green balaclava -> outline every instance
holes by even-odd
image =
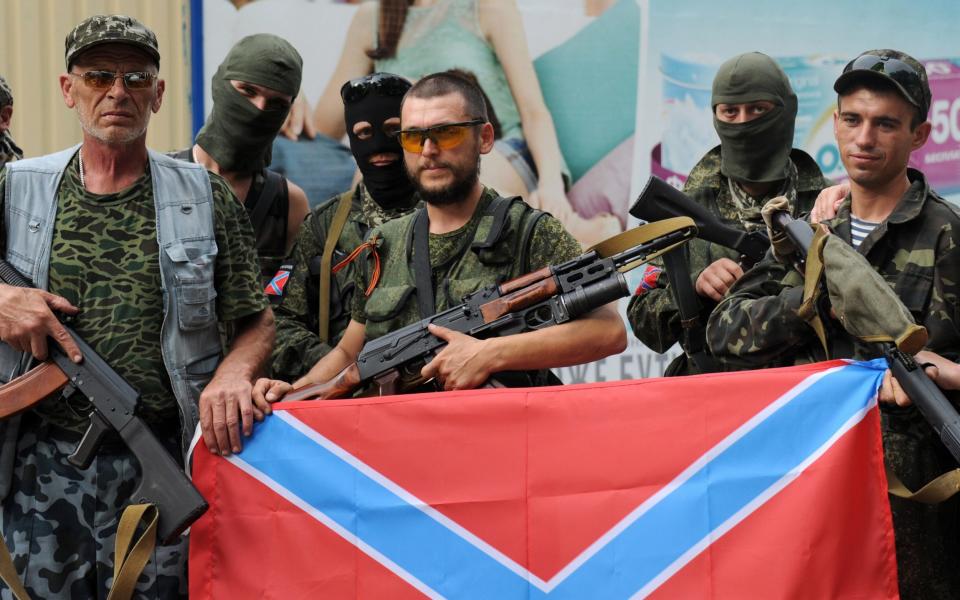
[[[713,82],[712,93],[712,105],[714,112],[714,125],[721,141],[721,173],[731,180],[752,183],[767,183],[785,179],[788,175],[787,167],[792,146],[797,108],[797,98],[784,71],[773,59],[759,52],[750,52],[733,57],[721,65]],[[774,102],[774,109],[751,121],[737,124],[720,121],[716,116],[716,105],[721,104],[738,104],[762,100]]]
[[[215,159],[223,171],[244,172],[257,172],[270,164],[272,144],[290,110],[273,109],[261,110],[232,86],[231,80],[256,84],[295,97],[299,93],[302,71],[302,58],[294,47],[284,39],[272,34],[255,34],[242,39],[234,45],[214,75],[211,84],[213,103],[211,114],[196,138],[196,143]]]

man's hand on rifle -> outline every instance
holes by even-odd
[[[39,360],[46,360],[48,354],[47,337],[52,337],[64,350],[74,363],[79,363],[83,359],[79,349],[53,311],[71,315],[76,315],[80,311],[64,298],[42,290],[0,284],[0,339],[16,350],[30,353]]]
[[[811,211],[810,218],[810,223],[820,223],[832,219],[836,216],[839,207],[850,192],[850,188],[849,183],[845,182],[840,184],[823,189],[819,194]]]
[[[720,258],[712,263],[700,273],[696,280],[695,289],[699,295],[719,302],[723,298],[727,291],[743,274],[743,270],[737,263],[727,258]]]
[[[942,389],[960,389],[960,365],[933,352],[927,351],[921,351],[914,356],[916,363],[923,366],[925,374]],[[912,401],[888,369],[885,373],[879,396],[879,401],[904,407],[911,405]]]
[[[444,390],[473,389],[481,387],[496,371],[494,363],[496,357],[488,348],[488,340],[478,340],[468,335],[435,325],[431,323],[428,327],[431,334],[447,342],[446,346],[421,370],[421,374],[425,379],[435,378]]]

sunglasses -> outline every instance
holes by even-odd
[[[404,78],[388,73],[376,73],[371,75],[353,79],[347,82],[341,87],[340,93],[343,104],[349,104],[360,100],[372,92],[388,97],[403,96],[413,85]]]
[[[142,71],[122,73],[116,73],[112,71],[98,70],[88,71],[82,74],[73,74],[81,77],[86,85],[94,89],[107,89],[111,88],[117,78],[122,79],[124,86],[128,89],[144,89],[150,87],[156,79],[156,75]]]
[[[870,71],[886,75],[900,85],[916,103],[921,104],[926,101],[926,95],[924,89],[923,79],[916,69],[904,61],[888,56],[864,55],[858,57],[846,65],[843,71],[844,74],[853,71]]]
[[[431,140],[435,145],[444,150],[456,147],[466,139],[470,128],[487,122],[482,119],[474,119],[469,121],[436,125],[431,127],[402,130],[396,133],[399,143],[405,151],[418,154],[422,152],[427,139]]]

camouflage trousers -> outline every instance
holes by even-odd
[[[85,600],[106,598],[113,579],[115,533],[120,516],[139,480],[139,467],[134,457],[120,444],[99,454],[87,470],[78,470],[65,460],[77,443],[50,433],[45,426],[27,425],[21,431],[10,494],[3,502],[0,526],[20,577],[33,600],[47,599]],[[187,541],[182,537],[178,544],[156,548],[139,579],[134,597],[140,599],[157,599],[186,598],[186,575]],[[2,600],[12,600],[12,593],[6,588],[0,590]]]
[[[900,593],[903,600],[932,600],[960,598],[960,495],[940,504],[928,505],[889,496],[894,527]],[[909,410],[885,408],[882,412],[884,453],[887,463],[908,488],[916,490],[938,476],[956,467],[955,462],[912,406]]]

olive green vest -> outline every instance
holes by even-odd
[[[544,213],[529,206],[519,198],[504,199],[497,197],[478,205],[478,210],[484,211],[472,236],[466,235],[464,246],[450,262],[433,268],[433,286],[435,313],[462,303],[462,297],[487,285],[501,283],[529,272],[529,245],[535,225]],[[382,262],[380,281],[366,302],[366,339],[371,340],[421,320],[415,281],[413,243],[413,233],[417,215],[426,208],[422,207],[411,213],[385,223],[379,230],[382,241],[378,251]]]

